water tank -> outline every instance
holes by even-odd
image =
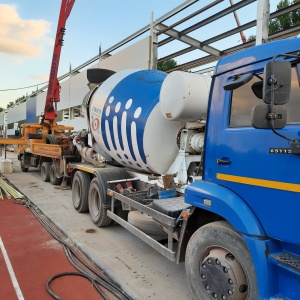
[[[175,71],[169,74],[168,74],[162,85],[160,96],[160,107],[163,115],[166,119],[176,121],[193,122],[197,120],[205,119],[207,110],[211,80],[209,76],[198,74],[179,71]]]

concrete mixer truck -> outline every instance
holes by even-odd
[[[79,132],[72,140],[84,160],[80,163],[69,163],[67,173],[72,177],[72,196],[75,209],[79,212],[89,211],[92,221],[99,227],[109,226],[114,220],[172,261],[179,263],[185,261],[187,279],[196,299],[299,299],[300,289],[300,250],[299,227],[300,197],[299,157],[300,109],[300,44],[299,39],[294,38],[261,45],[221,58],[216,66],[213,77],[177,71],[169,74],[154,70],[125,70],[115,73],[111,71],[93,69],[88,72],[90,90],[83,102],[89,130]]]

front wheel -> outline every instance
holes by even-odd
[[[226,222],[222,221],[207,224],[196,231],[191,238],[187,246],[185,264],[188,282],[197,300],[198,299],[213,299],[254,300],[258,299],[258,292],[254,266],[248,249],[242,237]]]

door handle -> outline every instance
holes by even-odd
[[[231,161],[228,159],[216,159],[216,163],[220,165],[227,165],[231,164]]]

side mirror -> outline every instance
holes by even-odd
[[[245,74],[244,74],[236,76],[229,82],[223,86],[224,90],[233,90],[238,88],[243,85],[247,83],[253,78],[253,74],[251,73],[247,73]]]
[[[20,133],[20,131],[19,130],[15,130],[15,136],[18,137],[19,137]]]
[[[274,121],[274,128],[277,129],[281,129],[285,127],[287,120],[287,110],[285,106],[274,106],[273,111],[272,113],[271,111],[271,107],[270,105],[260,104],[261,105],[257,105],[252,109],[251,122],[253,127],[259,129],[268,129],[272,128],[271,123],[271,119],[275,120]]]
[[[271,61],[266,64],[264,71],[263,99],[266,104],[272,104],[272,97],[274,97],[273,102],[276,105],[281,105],[285,104],[289,101],[291,85],[291,66],[289,62],[285,61]]]

